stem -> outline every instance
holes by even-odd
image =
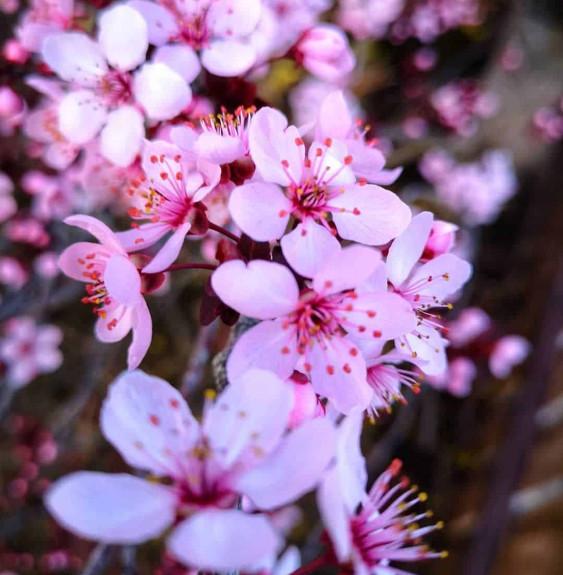
[[[160,273],[186,269],[198,269],[209,270],[213,271],[218,267],[217,265],[201,263],[188,263],[184,264],[175,264],[170,266],[161,272]]]
[[[214,222],[208,222],[209,224],[209,229],[213,230],[227,237],[236,243],[240,241],[239,237],[223,227],[213,223]]]
[[[318,557],[312,561],[304,565],[291,573],[290,575],[305,575],[323,567],[330,564],[326,554],[325,554]]]

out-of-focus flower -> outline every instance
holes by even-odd
[[[176,558],[193,568],[209,571],[257,571],[270,568],[281,546],[281,538],[267,516],[259,513],[248,514],[233,507],[241,495],[247,496],[257,509],[269,511],[284,506],[315,487],[334,455],[335,433],[332,422],[324,418],[308,421],[286,435],[292,400],[289,387],[271,372],[251,371],[235,386],[228,386],[212,405],[207,404],[201,425],[194,418],[180,393],[163,380],[137,371],[120,376],[112,386],[102,409],[101,424],[103,433],[130,465],[169,481],[160,483],[125,474],[81,472],[70,475],[56,482],[46,496],[47,508],[63,526],[83,537],[110,543],[137,544],[159,535],[167,528],[175,525],[166,544]]]
[[[521,364],[527,358],[531,351],[531,345],[525,338],[515,335],[509,335],[503,337],[496,342],[491,353],[489,360],[489,369],[494,376],[500,379],[504,379],[508,377],[515,366]]]
[[[14,197],[13,198],[14,186],[12,180],[7,175],[0,171],[0,222],[4,222],[13,216],[17,211],[17,204]]]
[[[31,0],[29,8],[25,10],[19,25],[16,29],[16,36],[23,47],[30,52],[39,52],[44,39],[51,34],[69,29],[73,22],[74,0]]]
[[[75,201],[74,187],[71,181],[63,175],[57,177],[45,175],[45,173],[33,170],[28,172],[22,177],[21,184],[23,190],[33,197],[32,214],[40,220],[47,221],[54,219],[60,220],[72,213]]]
[[[502,150],[490,150],[483,155],[479,162],[459,164],[445,151],[432,151],[425,154],[419,166],[422,174],[435,188],[436,195],[446,206],[461,217],[466,225],[475,226],[491,223],[497,218],[505,203],[516,193],[517,181],[511,156],[509,152]]]
[[[21,263],[16,258],[5,256],[0,258],[0,284],[6,285],[12,289],[19,289],[27,282],[29,275],[28,273]]]
[[[341,0],[337,13],[338,22],[342,28],[349,32],[358,40],[365,40],[371,38],[379,39],[384,37],[387,33],[391,24],[396,21],[401,14],[405,6],[406,0]]]
[[[142,14],[147,24],[149,43],[160,47],[170,42],[179,43],[166,46],[166,50],[182,48],[175,53],[180,54],[183,61],[196,61],[199,70],[199,64],[196,52],[199,52],[201,63],[206,70],[218,76],[236,76],[244,74],[256,63],[256,51],[249,39],[259,22],[261,11],[261,0],[210,0],[192,1],[172,0],[164,5],[146,0],[132,0],[127,4]]]
[[[308,72],[325,81],[345,83],[348,76],[354,68],[356,60],[346,36],[338,27],[328,24],[319,24],[305,32],[295,47],[296,59]]]
[[[21,388],[29,383],[40,374],[53,372],[61,365],[63,358],[59,348],[63,336],[61,331],[58,327],[51,325],[39,325],[30,317],[17,317],[6,322],[0,344],[0,360],[5,366],[6,371],[5,376],[6,385],[13,388]]]
[[[0,87],[0,135],[8,137],[14,134],[17,128],[21,125],[25,118],[27,111],[26,105],[21,97],[17,94],[9,86]]]
[[[229,380],[235,384],[249,368],[271,369],[283,378],[289,378],[295,369],[309,374],[316,393],[327,398],[343,413],[366,408],[374,393],[366,380],[366,363],[361,351],[351,337],[383,342],[408,333],[415,327],[415,318],[410,305],[397,295],[386,291],[356,293],[355,289],[368,279],[382,262],[376,250],[362,246],[350,246],[327,256],[314,275],[310,286],[300,291],[294,276],[288,268],[278,263],[254,260],[247,265],[241,260],[232,260],[221,265],[212,275],[211,282],[214,290],[223,302],[242,314],[264,320],[243,334],[236,343],[228,359],[227,370]]]
[[[102,342],[115,342],[121,340],[132,330],[133,339],[128,352],[128,367],[133,370],[139,365],[149,348],[152,335],[152,322],[148,308],[143,296],[143,284],[141,274],[115,235],[106,225],[92,217],[83,215],[76,215],[66,218],[65,223],[84,229],[96,237],[101,243],[81,242],[71,245],[60,256],[59,265],[64,274],[76,280],[86,282],[87,296],[81,301],[94,306],[93,310],[98,318],[96,325],[96,335]]]
[[[43,222],[35,218],[26,216],[20,217],[19,216],[10,220],[6,223],[3,231],[5,236],[13,242],[21,243],[30,245],[40,249],[48,246],[51,240]]]

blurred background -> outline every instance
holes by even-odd
[[[432,543],[449,551],[449,558],[411,568],[418,573],[473,575],[557,575],[563,572],[563,109],[563,4],[560,0],[482,1],[482,18],[473,26],[459,26],[437,37],[429,50],[417,39],[382,38],[357,52],[360,74],[353,93],[389,155],[389,165],[406,167],[393,189],[421,208],[431,208],[439,218],[459,224],[465,221],[458,249],[474,258],[474,278],[456,307],[480,307],[495,321],[485,337],[457,347],[451,357],[469,357],[478,371],[461,398],[442,382],[423,382],[421,395],[408,395],[408,405],[398,405],[374,425],[366,424],[365,454],[373,478],[395,458],[403,459],[406,473],[429,495],[430,508],[447,524]],[[183,573],[183,569],[162,555],[157,541],[139,549],[102,547],[77,539],[57,526],[42,508],[41,495],[51,480],[78,469],[126,471],[126,465],[100,434],[97,416],[109,382],[125,367],[126,341],[107,346],[94,340],[92,313],[79,303],[83,288],[38,266],[37,259],[46,249],[18,237],[4,225],[0,246],[3,255],[17,259],[29,273],[25,282],[14,284],[3,262],[0,319],[5,330],[11,319],[24,315],[62,328],[64,362],[58,370],[40,376],[16,392],[4,382],[1,387],[0,568],[2,574],[99,573],[101,564],[111,573]],[[223,325],[198,328],[199,305],[208,273],[193,272],[173,278],[166,292],[150,301],[156,336],[142,368],[179,386],[193,405],[201,405],[204,388],[213,386],[212,357],[226,345],[230,330]],[[489,220],[476,223],[432,191],[440,186],[420,161],[436,148],[444,150],[460,164],[477,162],[488,149],[509,150],[517,178],[514,195]],[[527,360],[502,379],[493,377],[486,364],[492,340],[508,333],[523,336],[533,346]],[[281,62],[259,83],[258,98],[290,111],[294,104],[283,95],[301,81],[300,70]],[[4,129],[0,152],[0,170],[17,183],[25,172],[38,164],[17,136]],[[304,501],[304,513],[290,536],[304,546],[304,559],[314,557],[319,549],[320,528],[312,499]],[[454,83],[467,101],[477,93],[492,97],[480,113],[437,103],[438,89]],[[22,83],[30,68],[3,60],[0,66],[0,85],[19,86],[30,104],[36,95]],[[58,253],[75,235],[54,219],[44,226],[49,252]],[[2,14],[2,41],[9,39],[17,15]],[[458,184],[466,194],[479,194],[481,186],[463,179]],[[30,205],[32,196],[21,193],[17,200],[23,208]],[[298,104],[315,101],[302,93]]]

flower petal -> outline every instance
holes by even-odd
[[[98,41],[109,63],[113,68],[123,71],[129,71],[135,68],[145,61],[146,54],[148,47],[148,29],[144,18],[139,12],[126,5],[117,5],[102,12],[98,21]]]
[[[155,46],[160,46],[167,43],[179,33],[178,25],[174,16],[169,10],[151,1],[145,0],[132,0],[126,4],[133,8],[143,16],[148,28],[148,41]]]
[[[64,221],[67,225],[71,225],[86,230],[95,237],[110,251],[124,254],[126,253],[113,232],[108,226],[99,220],[91,216],[78,214],[67,217]]]
[[[107,440],[117,449],[122,457],[130,466],[162,476],[180,477],[184,470],[180,463],[189,449],[193,446],[199,437],[199,427],[186,402],[178,391],[165,381],[137,370],[121,374],[111,385],[101,411],[100,421],[102,432]]]
[[[451,295],[457,292],[468,280],[471,276],[472,272],[472,265],[453,254],[447,253],[439,256],[422,265],[417,269],[409,280],[409,286],[424,280],[423,287],[416,292],[423,295],[430,295],[439,298],[443,298]]]
[[[298,356],[295,331],[283,328],[283,320],[277,321],[265,321],[251,328],[240,337],[229,355],[227,363],[227,373],[229,381],[233,382],[243,376],[246,371],[254,368],[269,369],[284,379],[289,377],[294,371]]]
[[[199,512],[183,522],[174,530],[167,543],[168,548],[178,560],[198,570],[220,572],[241,571],[248,572],[269,571],[279,550],[283,544],[281,537],[274,529],[269,520],[264,515],[249,515],[237,510],[209,510]]]
[[[100,136],[100,149],[103,156],[114,164],[121,167],[128,167],[135,159],[140,152],[145,132],[144,123],[144,119],[138,110],[130,106],[123,106],[109,113],[106,125],[102,130]]]
[[[100,78],[106,74],[108,69],[102,50],[99,45],[85,34],[76,32],[66,32],[49,35],[43,42],[41,53],[43,61],[63,80],[85,87],[95,87],[99,82]]]
[[[166,269],[176,261],[184,243],[187,234],[191,227],[191,222],[186,222],[178,227],[158,252],[148,265],[143,268],[143,273],[157,273]]]
[[[181,44],[175,44],[171,45],[167,45],[157,48],[152,58],[153,62],[161,63],[166,65],[178,74],[189,84],[195,80],[200,73],[201,67],[199,59],[195,51],[189,45]]]
[[[399,287],[407,278],[422,255],[433,224],[433,215],[429,212],[422,212],[414,217],[406,230],[394,240],[389,250],[386,263],[388,276],[389,280],[395,287]]]
[[[231,194],[229,202],[229,211],[236,224],[245,233],[257,241],[270,241],[280,238],[284,232],[291,213],[291,202],[283,193],[277,185],[263,182],[255,182],[236,187]]]
[[[110,474],[91,472],[79,472],[67,476],[54,483],[45,496],[45,505],[49,511],[62,526],[80,536],[105,543],[126,544],[137,544],[157,536],[173,522],[175,515],[176,498],[170,489],[127,474]]]
[[[338,90],[332,92],[325,97],[321,104],[316,127],[316,139],[322,141],[326,138],[331,138],[343,140],[348,138],[352,135],[353,123],[349,110],[342,91]]]
[[[194,148],[195,153],[200,157],[211,162],[219,164],[228,164],[240,158],[245,155],[246,151],[245,145],[241,139],[233,136],[227,136],[218,134],[214,132],[203,132],[196,141]]]
[[[251,44],[230,40],[212,40],[209,46],[203,49],[201,55],[201,61],[204,68],[216,76],[227,77],[232,77],[241,75],[248,71],[256,61],[256,50]]]
[[[269,510],[291,503],[315,487],[335,454],[336,434],[333,424],[329,419],[319,418],[305,423],[286,436],[280,446],[260,463],[238,478],[235,485],[238,490],[248,496],[258,508]]]
[[[109,294],[118,304],[127,305],[133,305],[142,298],[141,291],[141,278],[137,269],[128,257],[121,254],[112,254],[107,263],[104,275],[104,282],[107,288]]]
[[[293,231],[283,236],[280,243],[284,257],[295,271],[304,277],[311,278],[317,274],[322,266],[331,256],[340,251],[340,245],[337,239],[327,229],[310,219],[306,219],[303,223],[299,224]]]
[[[377,186],[368,184],[363,186],[350,186],[342,193],[330,200],[330,206],[338,209],[332,214],[339,233],[344,239],[355,241],[369,245],[383,245],[403,232],[410,222],[411,214],[409,207],[393,193]]]
[[[83,261],[87,261],[85,257],[94,254],[98,255],[97,260],[109,258],[111,254],[108,250],[98,244],[87,242],[78,242],[71,245],[63,251],[59,258],[58,265],[65,275],[73,279],[80,281],[87,282],[91,281],[89,277],[84,276],[85,269]]]
[[[134,75],[133,90],[136,99],[143,107],[150,118],[154,120],[168,120],[180,114],[190,103],[192,99],[192,92],[185,80],[176,72],[164,64],[160,63],[147,63]]]
[[[144,357],[149,349],[152,337],[152,319],[148,307],[144,298],[141,298],[137,304],[133,307],[132,324],[132,328],[133,338],[128,350],[128,369],[132,370],[138,367]]]
[[[294,310],[297,305],[299,297],[299,291],[296,280],[291,272],[287,267],[277,263],[260,260],[253,260],[246,264],[241,260],[231,260],[221,265],[213,274],[211,278],[212,287],[222,301],[240,313],[259,319],[270,319],[285,315]]]
[[[59,105],[59,130],[67,139],[76,144],[84,144],[92,140],[98,133],[106,121],[107,115],[107,110],[104,104],[91,92],[87,90],[82,90],[71,92],[64,97]]]

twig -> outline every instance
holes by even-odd
[[[210,357],[210,346],[217,328],[217,321],[209,325],[201,327],[189,360],[187,369],[183,377],[180,391],[185,396],[194,390],[200,384],[205,367]]]
[[[99,543],[94,549],[90,555],[87,563],[81,575],[101,575],[107,567],[115,550],[115,546]]]
[[[122,575],[135,575],[137,571],[136,566],[136,546],[130,545],[126,545],[121,548],[121,556],[123,568],[122,569]]]

